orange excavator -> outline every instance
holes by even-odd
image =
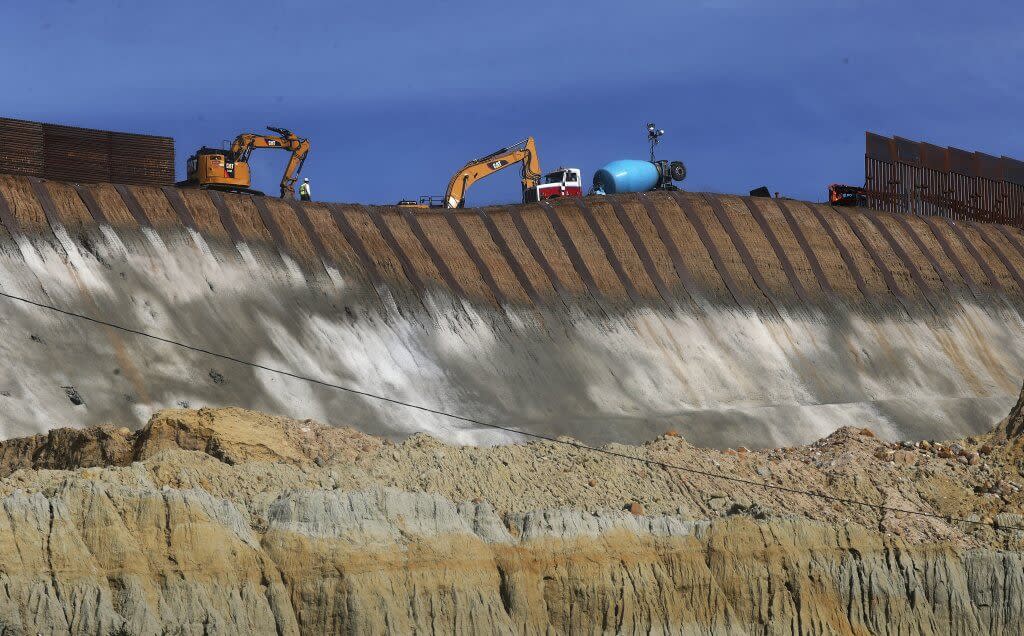
[[[399,206],[426,208],[430,207],[465,208],[465,193],[472,184],[479,180],[517,163],[521,164],[521,184],[524,203],[559,196],[581,196],[580,171],[576,169],[564,168],[545,176],[543,185],[539,157],[533,136],[467,163],[452,176],[443,197],[429,196],[421,197],[418,202],[414,200],[401,200]]]
[[[268,130],[278,135],[268,135],[253,133],[244,133],[237,136],[229,149],[203,147],[190,157],[187,164],[187,180],[178,183],[178,187],[207,189],[259,195],[264,193],[252,189],[248,161],[252,151],[257,148],[281,149],[292,153],[280,183],[280,198],[295,198],[294,186],[310,149],[310,142],[286,129],[267,126]]]

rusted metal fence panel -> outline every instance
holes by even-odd
[[[44,162],[42,124],[38,123],[12,119],[0,118],[0,172],[11,174],[33,176],[42,176]]]
[[[0,118],[0,173],[23,175],[54,180],[82,183],[110,182],[123,184],[164,186],[174,184],[174,142],[172,138],[65,126]]]
[[[1007,157],[997,157],[979,152],[970,152],[951,147],[947,148],[896,137],[890,138],[867,132],[866,137],[865,170],[865,188],[868,206],[885,211],[926,216],[939,216],[953,220],[1003,224],[1024,229],[1024,162]]]

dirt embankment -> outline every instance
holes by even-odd
[[[672,424],[701,446],[807,444],[839,426],[886,421],[885,438],[981,434],[1013,403],[1023,370],[1024,308],[1024,233],[990,224],[962,227],[935,220],[774,199],[691,193],[631,194],[435,214],[410,214],[392,206],[304,204],[203,191],[103,184],[81,185],[0,175],[0,281],[11,295],[209,351],[411,403],[442,406],[476,419],[495,419],[536,433],[574,435],[592,443],[641,443]],[[138,429],[145,414],[176,405],[244,405],[260,411],[328,420],[343,412],[366,431],[398,440],[419,429],[454,443],[511,441],[510,437],[408,413],[376,401],[353,401],[350,394],[114,330],[34,305],[6,299],[0,355],[8,363],[0,377],[0,419],[4,438],[47,430],[56,423],[83,427],[107,422]]]
[[[992,435],[943,443],[888,444],[865,429],[844,429],[808,447],[757,451],[700,449],[671,432],[645,445],[607,447],[632,456],[782,486],[937,514],[939,518],[894,513],[681,472],[549,442],[483,448],[450,446],[421,435],[397,444],[347,429],[233,409],[164,410],[137,433],[115,428],[63,431],[0,443],[0,581],[0,621],[26,632],[95,633],[125,628],[131,633],[213,631],[225,633],[430,632],[656,632],[1019,633],[1024,611],[1014,599],[1024,598],[1024,533],[945,520],[948,514],[1000,525],[1022,525],[1021,458],[1014,413]]]

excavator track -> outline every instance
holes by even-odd
[[[219,184],[205,184],[201,185],[193,181],[183,181],[175,183],[175,188],[186,190],[209,190],[227,193],[238,194],[245,194],[253,196],[266,196],[264,192],[250,188],[245,188],[234,186],[230,186]]]
[[[199,187],[203,190],[210,190],[228,193],[239,194],[245,194],[255,196],[266,196],[264,192],[249,188],[243,188],[232,186],[225,186],[214,184],[209,184]]]

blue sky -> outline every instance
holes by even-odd
[[[667,130],[659,155],[688,163],[687,189],[742,193],[761,184],[798,198],[821,199],[828,182],[862,182],[864,130],[1024,158],[1022,63],[1024,59],[1024,8],[1014,2],[935,2],[690,0],[633,2],[281,2],[15,2],[0,0],[0,53],[5,89],[0,95],[0,116],[174,136],[180,179],[191,151],[269,124],[287,127],[310,139],[313,148],[305,169],[318,199],[385,203],[423,194],[441,194],[450,175],[467,160],[534,134],[544,169],[565,165],[583,168],[587,182],[595,170],[613,159],[647,156],[644,125],[650,119]],[[514,202],[518,197],[518,173],[513,167],[472,187],[469,204]],[[269,150],[253,158],[254,185],[273,193],[287,157]]]

